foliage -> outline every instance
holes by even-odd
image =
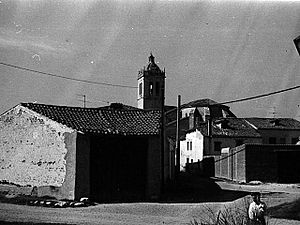
[[[213,208],[206,206],[204,212],[203,211],[204,214],[202,218],[200,218],[200,221],[194,218],[189,224],[192,225],[249,225],[250,223],[248,216],[248,212],[249,200],[245,199],[244,200],[242,206],[240,205],[227,206],[225,205],[222,210],[220,210],[216,212]],[[271,225],[270,224],[268,220],[266,221],[267,225]]]

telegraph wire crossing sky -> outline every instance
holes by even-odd
[[[118,84],[135,88],[122,88],[104,85],[95,85],[47,76],[34,76],[33,72],[13,69],[3,65],[0,68],[1,79],[0,86],[0,113],[21,102],[37,102],[47,104],[77,106],[83,106],[76,94],[84,94],[92,102],[90,98],[136,106],[137,92],[137,72],[147,64],[148,55],[152,52],[161,68],[166,68],[166,105],[176,105],[177,95],[181,94],[183,103],[203,98],[209,98],[219,102],[234,100],[299,86],[300,59],[293,42],[294,38],[300,35],[300,5],[299,1],[150,1],[19,1],[13,0],[0,2],[0,62],[73,79],[90,81],[99,83]],[[236,116],[247,117],[269,117],[274,115],[272,110],[276,108],[276,116],[300,119],[299,97],[300,93],[299,88],[282,93],[229,105]],[[102,104],[88,103],[86,107],[98,107]]]
[[[86,83],[91,84],[104,85],[116,87],[125,88],[138,88],[135,86],[130,86],[118,84],[113,84],[109,83],[92,81],[88,80],[72,78],[55,74],[44,72],[27,68],[14,65],[6,63],[0,62],[0,66],[1,65],[7,66],[12,68],[17,69],[23,70],[31,72],[48,76],[50,76],[58,78],[65,79],[73,81]]]
[[[87,80],[83,80],[75,79],[58,75],[30,69],[6,63],[0,62],[0,65],[2,65],[17,69],[28,71],[48,76],[50,76],[58,78],[65,79],[73,81],[99,85],[104,85],[122,88],[138,88],[134,86],[129,86],[117,84],[106,83],[102,82],[98,82]],[[287,88],[282,90],[278,90],[273,92],[261,94],[255,95],[257,96],[252,96],[234,100],[230,100],[217,104],[229,104],[251,100],[270,96],[276,94],[284,93],[285,92],[294,90],[300,88],[300,85],[296,85],[298,86]],[[103,102],[109,104],[109,103],[110,102],[101,100],[93,101],[84,100],[80,100],[78,101],[83,101],[86,103],[96,103]],[[82,95],[76,94],[80,96],[86,97],[86,95]]]

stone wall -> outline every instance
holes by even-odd
[[[295,183],[300,181],[300,174],[299,176],[300,167],[298,161],[297,161],[300,155],[300,145],[273,145],[251,144],[245,144],[231,149],[230,148],[229,153],[225,153],[220,156],[215,156],[215,176],[237,181],[242,182],[260,181],[265,182],[293,182]]]
[[[36,113],[22,106],[17,106],[0,116],[0,183],[13,184],[21,186],[26,186],[37,187],[48,186],[54,189],[62,186],[65,181],[67,172],[67,163],[66,158],[68,151],[68,145],[71,146],[74,138],[69,136],[75,131],[66,127]],[[68,142],[66,145],[66,137],[68,137]]]
[[[231,180],[242,182],[246,182],[246,162],[245,153],[246,155],[245,145],[242,145],[237,147],[229,149],[229,153],[223,153],[219,156],[215,156],[215,176]]]

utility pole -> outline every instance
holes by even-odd
[[[164,85],[161,85],[161,100],[162,98],[161,107],[161,177],[162,181],[161,186],[162,193],[164,192],[164,188],[165,182],[164,183],[165,175],[165,148],[164,150],[165,146],[165,112],[164,108],[165,104],[165,94]]]
[[[176,178],[178,178],[180,171],[180,124],[181,106],[181,97],[182,96],[178,95],[177,104],[177,116],[176,133],[176,163],[175,172]]]
[[[210,154],[212,150],[212,119],[210,113],[206,118],[207,122],[208,136],[208,147]],[[209,108],[209,109],[211,113],[211,108]]]

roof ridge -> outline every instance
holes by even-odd
[[[84,107],[74,106],[58,105],[47,104],[41,103],[36,103],[26,102],[22,102],[19,104],[23,106],[32,105],[40,106],[51,107],[66,108],[82,109],[86,110],[90,110],[99,109],[96,107]]]

